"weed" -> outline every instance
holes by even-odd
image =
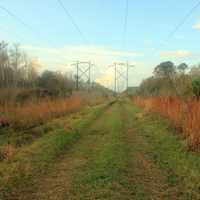
[[[184,101],[176,97],[134,97],[134,102],[138,105],[143,107],[146,112],[150,112],[148,111],[159,113],[159,114],[173,122],[177,129],[181,131],[184,137],[186,137],[189,146],[196,149],[199,149],[200,145],[200,122],[199,124],[200,118],[200,102],[195,100],[190,100]]]

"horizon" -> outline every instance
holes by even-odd
[[[129,78],[130,82],[129,87],[138,86],[142,80],[150,76],[155,66],[163,61],[169,60],[177,64],[184,62],[190,65],[199,63],[200,48],[197,44],[199,40],[200,28],[200,9],[197,5],[197,1],[193,0],[189,2],[185,0],[175,2],[171,0],[164,2],[156,0],[151,3],[144,0],[137,2],[122,0],[124,1],[93,1],[87,0],[83,2],[79,0],[73,2],[64,0],[60,1],[54,0],[45,1],[41,2],[37,0],[28,2],[24,0],[17,1],[3,0],[0,5],[1,29],[0,38],[10,44],[19,43],[24,51],[30,56],[38,59],[41,66],[40,71],[45,69],[73,73],[75,69],[70,65],[77,60],[84,61],[90,61],[96,65],[93,71],[93,80],[109,88],[113,88],[113,69],[108,67],[115,62],[129,62],[135,66],[130,72]]]

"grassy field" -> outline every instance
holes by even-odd
[[[0,199],[17,199],[24,200],[31,199],[35,200],[42,199],[42,200],[67,199],[73,200],[86,199],[115,199],[162,200],[196,200],[200,199],[200,157],[199,153],[189,151],[184,141],[180,139],[170,125],[165,121],[154,115],[148,114],[136,106],[130,100],[124,98],[114,102],[91,108],[73,118],[60,118],[56,123],[60,123],[41,137],[33,141],[31,144],[23,146],[11,160],[0,162],[0,184],[1,194]],[[66,127],[65,120],[72,122]]]
[[[156,96],[152,97],[134,97],[133,100],[136,104],[144,108],[146,112],[154,112],[158,114],[159,114],[166,119],[170,120],[173,124],[186,140],[189,147],[194,150],[200,150],[200,122],[199,124],[200,118],[200,103],[198,100],[192,99],[184,100],[177,97],[163,97],[159,96],[155,97]]]
[[[45,171],[49,164],[55,160],[60,154],[67,149],[80,138],[80,130],[84,130],[84,127],[93,121],[102,111],[108,105],[103,105],[101,106],[87,109],[80,113],[66,118],[59,119],[60,124],[56,121],[50,122],[45,126],[52,126],[48,133],[44,134],[36,140],[29,145],[24,145],[23,147],[19,148],[15,155],[10,159],[3,160],[0,164],[0,175],[1,173],[0,182],[0,198],[7,198],[7,194],[13,194],[14,198],[17,196],[16,191],[19,191],[20,188],[26,186],[27,184],[32,182],[33,177],[37,175],[37,172],[41,172]],[[38,131],[42,129],[41,126]],[[81,119],[84,117],[84,120]]]

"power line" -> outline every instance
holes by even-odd
[[[193,6],[192,8],[183,18],[177,25],[172,32],[170,32],[167,38],[167,40],[171,39],[171,37],[173,37],[176,32],[180,29],[180,27],[184,25],[187,20],[191,15],[200,5],[200,1],[199,1],[195,4],[194,8]]]
[[[81,37],[84,41],[84,42],[88,43],[88,42],[83,33],[74,19],[70,13],[67,9],[66,7],[61,0],[57,0],[58,3],[62,8],[67,16],[70,20],[73,25]]]
[[[180,28],[184,25],[187,20],[192,14],[200,5],[200,1],[198,1],[191,9],[183,18],[177,25],[172,32],[170,32],[166,40],[167,41],[171,39]],[[177,96],[181,98],[181,93],[180,95],[179,91],[176,86],[174,82],[174,81],[170,75],[168,75],[169,80],[172,86],[173,87],[174,87],[175,92]],[[185,101],[183,101],[187,110],[190,112],[190,109],[188,105]]]
[[[37,32],[33,30],[31,26],[28,24],[22,19],[15,14],[5,7],[1,5],[0,4],[0,9],[7,13],[8,15],[14,19],[23,26],[31,32],[32,32],[34,36],[39,37],[37,36],[41,37],[41,39],[43,38],[41,34],[37,31]],[[46,39],[48,42],[48,43],[52,43],[52,42]]]
[[[28,29],[32,31],[32,28],[20,18],[16,15],[6,8],[4,6],[0,5],[0,9],[7,13],[7,14],[13,18],[21,24]]]
[[[124,23],[123,30],[122,43],[122,47],[126,45],[126,39],[127,31],[128,17],[129,4],[129,0],[126,0],[125,11]]]
[[[181,27],[182,26],[184,25],[187,20],[191,15],[200,5],[200,1],[198,1],[191,9],[183,18],[175,27],[168,35],[168,38],[167,36],[166,40],[163,41],[163,43],[165,43],[170,40]],[[158,50],[156,49],[155,49],[153,54],[156,54]],[[162,45],[163,44],[158,45],[161,47]]]

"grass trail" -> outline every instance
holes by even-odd
[[[167,200],[171,199],[176,200],[196,200],[200,199],[199,183],[200,181],[200,157],[198,153],[188,152],[186,146],[173,133],[173,132],[166,123],[157,118],[142,114],[142,110],[134,106],[131,102],[126,99],[122,99],[108,108],[87,126],[80,131],[81,138],[67,150],[60,154],[60,157],[51,164],[46,172],[37,177],[35,177],[31,187],[24,187],[17,199],[26,200],[26,199],[39,200],[63,200],[67,199],[72,200],[92,200],[96,199],[101,200],[127,200]]]
[[[98,106],[87,110],[82,116],[82,114],[71,121],[70,126],[67,124],[63,124],[63,120],[58,127],[41,137],[30,145],[19,149],[15,157],[14,156],[11,160],[7,160],[0,162],[0,199],[29,199],[28,197],[26,198],[26,191],[35,187],[34,181],[43,174],[46,173],[53,163],[56,163],[58,158],[59,158],[73,146],[77,142],[81,139],[82,135],[80,132],[82,132],[94,121],[103,113],[106,108],[110,106],[108,103],[104,105]],[[64,127],[59,127],[62,123]]]

